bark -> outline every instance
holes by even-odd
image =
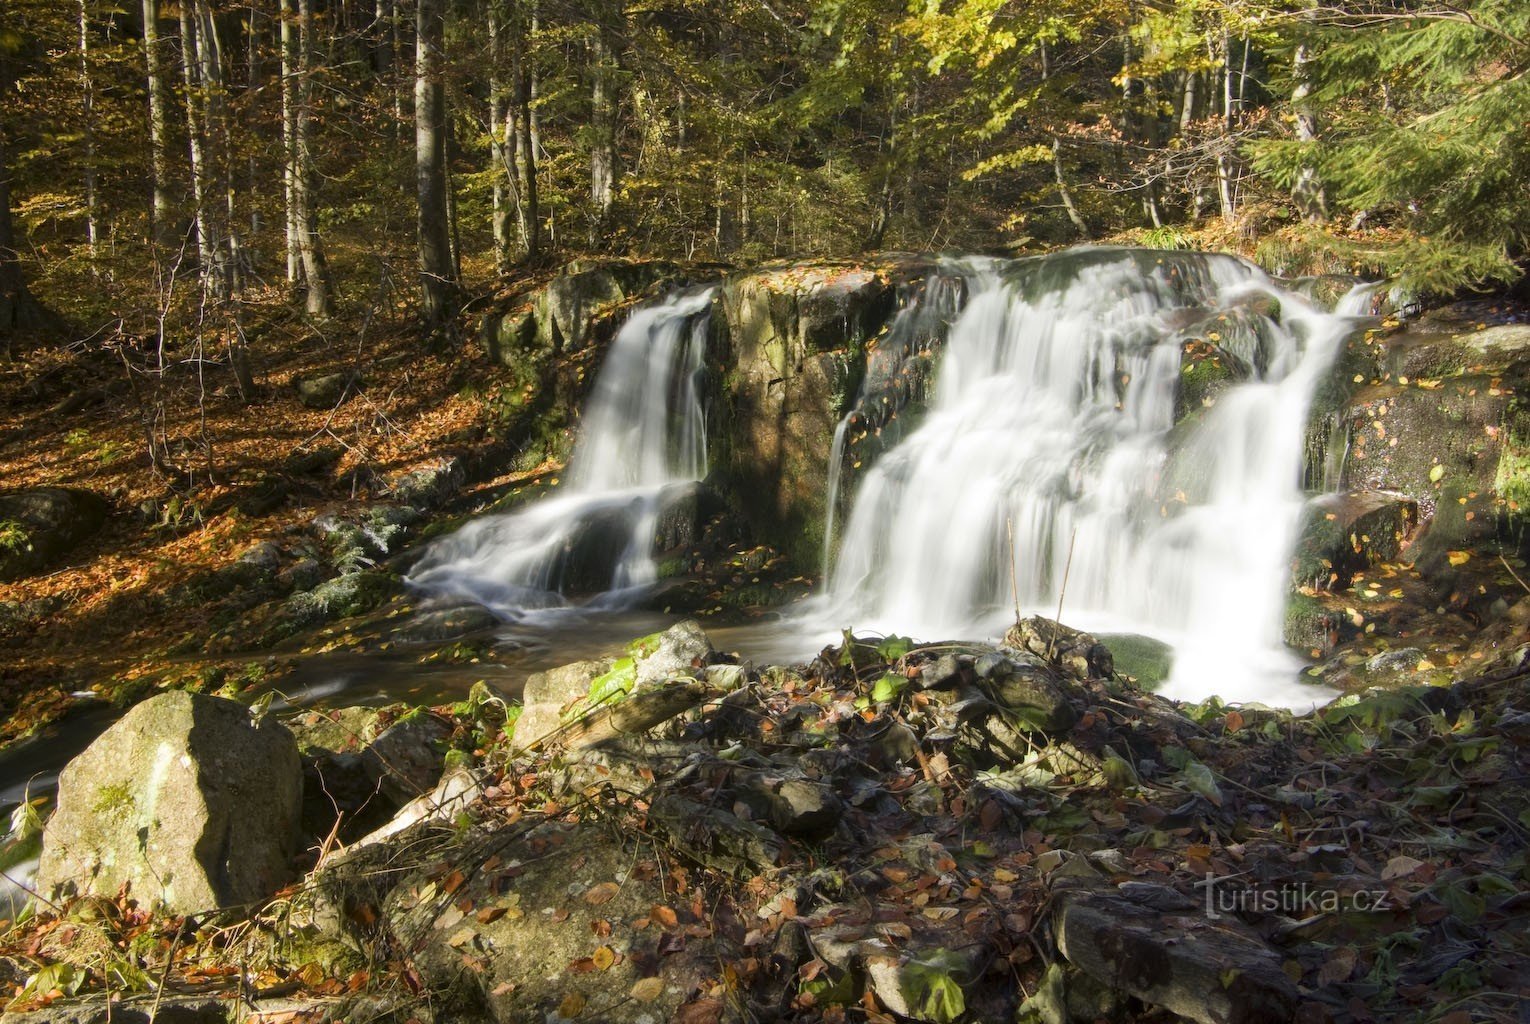
[[[1292,106],[1296,117],[1295,128],[1298,141],[1308,144],[1315,143],[1318,137],[1318,118],[1311,99],[1312,88],[1310,67],[1311,55],[1305,43],[1297,47],[1294,57]],[[1328,214],[1326,195],[1315,168],[1309,163],[1301,168],[1293,188],[1293,199],[1298,210],[1309,221],[1325,220]]]
[[[213,222],[215,201],[211,193],[215,188],[222,191],[222,225],[214,229],[214,262],[212,267],[214,294],[221,298],[228,298],[237,293],[241,247],[237,219],[237,198],[232,176],[233,166],[227,102],[227,86],[221,42],[216,23],[208,0],[196,0],[193,10],[197,23],[196,39],[201,91],[200,96],[205,137],[204,157],[208,162],[208,222]]]
[[[95,100],[95,91],[90,59],[90,28],[88,0],[80,0],[78,7],[78,48],[80,79],[82,123],[85,149],[83,162],[84,194],[86,214],[87,251],[92,260],[96,256],[99,232],[97,194]]]
[[[507,58],[506,36],[510,29],[505,0],[496,0],[490,6],[487,17],[490,48],[489,62],[488,129],[492,164],[491,223],[496,271],[502,275],[509,271],[512,259],[511,225],[514,172],[509,155],[513,134],[504,73]]]
[[[531,0],[529,30],[522,33],[519,23],[513,36],[514,86],[515,161],[518,200],[517,213],[527,262],[535,262],[541,254],[542,244],[538,175],[539,117],[536,105],[539,83],[530,52],[530,45],[539,31],[539,13],[536,1]]]
[[[617,162],[617,131],[620,71],[613,43],[616,37],[615,26],[602,21],[596,27],[590,50],[592,82],[590,128],[590,195],[593,218],[591,244],[604,238],[609,228],[618,173]],[[604,13],[607,19],[619,20],[622,16],[620,0]]]
[[[191,4],[183,3],[180,8],[181,48],[181,63],[186,100],[185,105],[193,200],[193,214],[198,260],[199,279],[205,292],[215,295],[218,291],[217,244],[208,209],[209,177],[205,148],[205,109],[198,52],[198,31]]]
[[[170,236],[170,213],[168,152],[164,71],[161,45],[158,30],[159,0],[142,0],[150,138],[150,167],[152,188],[151,237],[157,248],[168,244]]]
[[[10,178],[3,129],[0,129],[0,335],[9,339],[10,333],[41,329],[50,325],[51,317],[32,295],[27,286],[16,247],[10,201]],[[0,69],[0,93],[9,91],[9,83],[4,71]]]
[[[314,199],[316,177],[310,144],[314,62],[312,0],[299,0],[300,33],[298,59],[298,74],[293,144],[293,210],[297,247],[306,289],[305,308],[311,316],[328,316],[332,310],[332,286],[322,245],[318,237]]]
[[[444,31],[443,0],[418,0],[416,11],[416,63],[415,86],[416,184],[418,212],[418,244],[424,321],[433,328],[444,325],[455,312],[456,280],[453,273],[447,193],[444,85],[442,79]]]
[[[1069,219],[1084,241],[1088,241],[1093,239],[1092,231],[1076,205],[1066,178],[1061,158],[1060,138],[1053,136],[1052,143],[1054,177],[1060,198]]]
[[[1237,213],[1236,196],[1236,173],[1233,137],[1236,125],[1238,105],[1237,93],[1234,87],[1235,74],[1232,62],[1230,33],[1224,30],[1220,42],[1220,53],[1222,68],[1222,108],[1224,137],[1219,145],[1217,159],[1217,180],[1219,201],[1224,222],[1230,225],[1236,220]]]
[[[286,274],[289,284],[297,284],[301,278],[302,269],[298,241],[295,173],[297,165],[296,158],[298,58],[298,30],[294,0],[281,0],[280,32],[282,121],[284,212],[284,222],[286,245]]]

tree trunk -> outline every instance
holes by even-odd
[[[90,54],[90,28],[88,0],[78,0],[78,47],[81,99],[82,127],[84,142],[83,176],[86,219],[87,253],[93,262],[96,255],[99,236],[97,193],[95,103],[95,93]]]
[[[416,185],[418,209],[418,245],[422,292],[422,306],[425,322],[433,328],[442,326],[455,314],[456,280],[453,274],[447,196],[444,87],[442,78],[444,33],[444,14],[441,0],[417,0],[416,19],[415,130],[416,138]]]
[[[199,279],[206,294],[218,294],[217,245],[207,204],[210,183],[205,150],[205,95],[202,87],[198,54],[198,34],[191,3],[182,3],[180,9],[181,53],[191,177]]]
[[[312,102],[313,54],[313,21],[312,0],[299,0],[300,35],[298,58],[298,74],[293,141],[293,208],[297,246],[306,288],[305,310],[312,316],[328,316],[332,311],[332,286],[323,249],[317,236],[316,213],[313,200],[316,178],[310,145]]]
[[[10,201],[10,180],[3,127],[0,127],[0,334],[8,339],[12,332],[31,331],[49,326],[51,318],[27,287],[16,247]],[[0,68],[0,94],[9,93],[10,81],[5,71]]]
[[[289,284],[296,285],[301,279],[302,267],[299,248],[296,173],[297,162],[298,46],[295,0],[281,0],[280,30],[281,77],[284,210],[284,224],[286,247],[286,276]]]
[[[169,174],[164,69],[158,28],[159,14],[159,0],[142,0],[150,137],[150,166],[152,187],[151,238],[157,249],[166,246],[170,238],[170,221]]]
[[[1053,164],[1055,182],[1063,205],[1069,219],[1084,241],[1090,241],[1093,237],[1091,229],[1074,202],[1064,171],[1060,153],[1060,139],[1054,135],[1052,142]]]
[[[603,19],[623,17],[619,0],[608,10],[602,10],[603,20],[595,26],[590,53],[592,81],[590,127],[590,194],[592,209],[592,245],[604,238],[609,228],[617,176],[617,130],[619,99],[619,68],[613,45],[615,28]]]
[[[1236,203],[1236,174],[1233,136],[1237,117],[1237,94],[1234,89],[1234,72],[1232,61],[1230,33],[1225,30],[1221,34],[1220,51],[1222,67],[1222,93],[1223,137],[1219,142],[1217,157],[1217,184],[1222,218],[1228,226],[1235,222],[1237,214]]]
[[[506,59],[506,35],[510,30],[505,0],[493,0],[486,14],[490,46],[489,64],[488,127],[492,171],[491,221],[496,271],[503,275],[510,269],[512,256],[511,233],[510,229],[512,198],[515,184],[508,149],[514,136],[508,124],[512,118],[507,102],[504,74]]]
[[[519,223],[526,260],[533,263],[540,257],[542,245],[538,181],[539,117],[535,104],[539,86],[530,50],[539,28],[539,13],[536,2],[531,0],[529,29],[523,32],[518,18],[513,36],[514,97],[515,155]]]
[[[1297,141],[1310,145],[1315,143],[1318,137],[1317,115],[1311,99],[1312,87],[1310,66],[1312,57],[1306,43],[1297,46],[1294,57],[1292,106],[1295,114],[1295,128]],[[1303,164],[1293,188],[1293,200],[1299,212],[1309,221],[1318,221],[1328,218],[1327,203],[1325,191],[1312,164],[1308,162]]]
[[[212,267],[214,294],[223,299],[231,298],[238,289],[240,246],[237,218],[237,198],[234,190],[231,139],[228,122],[227,87],[220,36],[208,0],[195,0],[193,11],[197,24],[196,37],[205,142],[204,158],[210,165],[208,176],[209,191],[207,221],[214,222],[212,188],[220,188],[223,194],[223,224],[213,230],[215,236],[214,263]]]

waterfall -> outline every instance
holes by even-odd
[[[571,590],[602,591],[608,605],[657,578],[653,554],[656,521],[668,502],[707,472],[705,409],[700,385],[713,289],[685,292],[633,313],[618,333],[593,388],[562,488],[552,496],[511,513],[480,518],[429,546],[410,575],[408,583],[428,593],[469,599],[511,619],[540,609],[565,607]]]
[[[967,300],[950,330],[923,421],[861,475],[824,601],[833,625],[877,628],[931,638],[1000,632],[1012,615],[1011,586],[1029,610],[1053,616],[1062,596],[1064,621],[1094,629],[1147,633],[1176,645],[1175,669],[1165,691],[1176,697],[1311,704],[1314,696],[1294,683],[1298,662],[1280,644],[1290,558],[1303,502],[1300,484],[1305,420],[1312,392],[1352,322],[1282,289],[1256,268],[1232,257],[1138,250],[1082,249],[1039,259],[965,264]],[[1194,409],[1179,409],[1183,345],[1191,339],[1211,345],[1242,379]]]

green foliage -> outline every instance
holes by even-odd
[[[1525,131],[1524,111],[1530,108],[1530,82],[1523,73],[1530,58],[1530,8],[1517,0],[1479,0],[1465,8],[1436,8],[1376,19],[1366,11],[1347,16],[1341,11],[1292,35],[1314,49],[1312,100],[1328,121],[1317,143],[1269,139],[1253,147],[1255,166],[1280,184],[1291,186],[1303,167],[1315,167],[1342,214],[1363,214],[1384,233],[1352,237],[1333,231],[1331,245],[1355,264],[1401,276],[1410,287],[1445,291],[1516,279],[1530,233],[1530,199],[1522,185],[1530,174],[1530,134]]]
[[[23,524],[14,520],[0,520],[0,552],[8,552],[14,554],[20,554],[32,550],[33,544],[28,528]]]

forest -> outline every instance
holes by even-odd
[[[1502,0],[0,0],[0,826],[0,1024],[764,1023],[1524,1024],[1530,981],[1530,2]]]
[[[1286,274],[1327,270],[1406,277],[1414,286],[1446,292],[1518,279],[1529,218],[1530,13],[1513,0],[1431,3],[1122,2],[971,0],[903,5],[854,0],[676,0],[337,2],[112,4],[14,0],[0,38],[4,203],[0,205],[0,311],[8,332],[39,327],[49,312],[96,346],[158,330],[238,337],[241,303],[289,299],[313,315],[403,303],[436,324],[506,271],[596,253],[736,262],[884,249],[1026,252],[1095,238],[1234,249]]]

